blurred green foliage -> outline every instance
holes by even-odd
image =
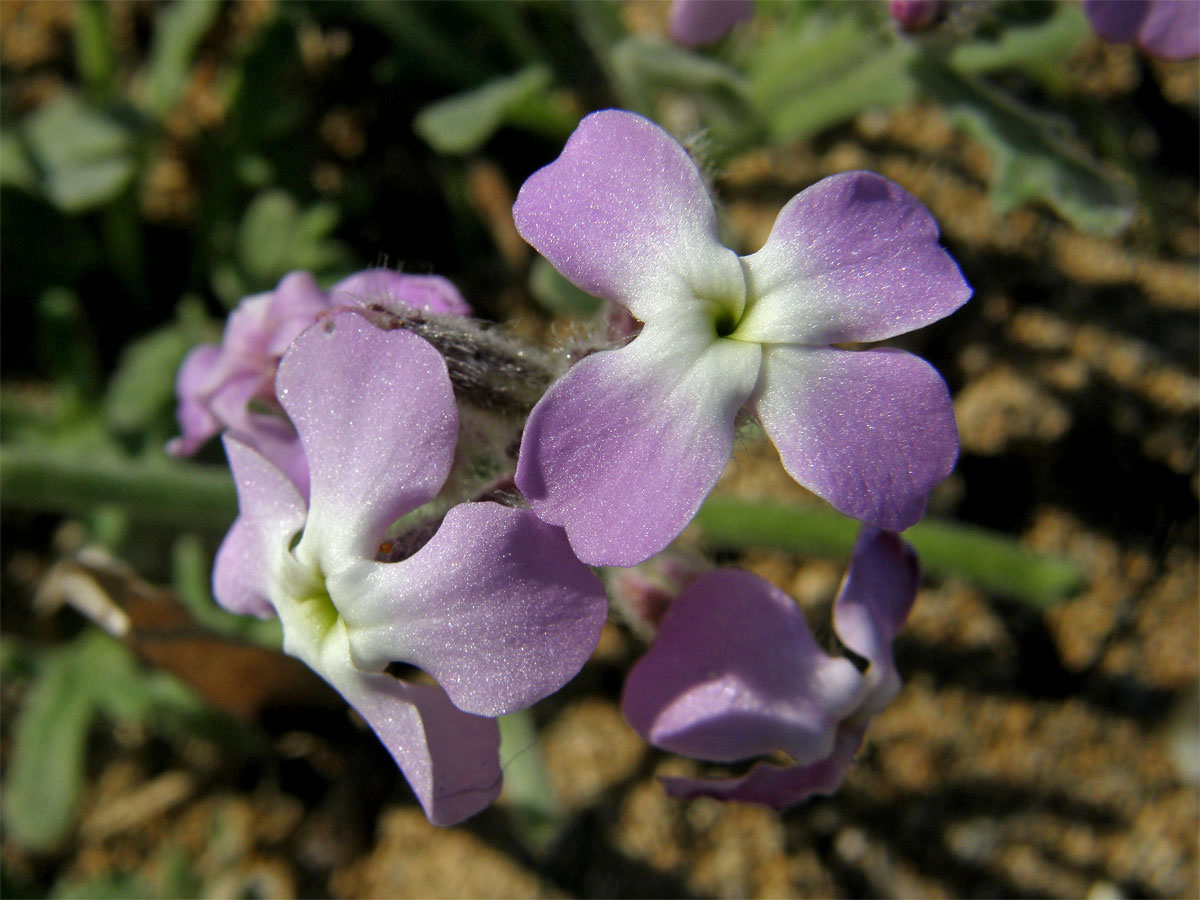
[[[86,631],[69,644],[37,654],[6,639],[4,650],[5,668],[11,672],[23,669],[32,674],[27,699],[14,726],[14,746],[3,784],[3,815],[8,832],[17,842],[36,850],[50,850],[67,837],[83,782],[86,741],[94,719],[100,717],[112,724],[148,726],[187,734],[194,725],[190,720],[206,715],[203,703],[178,681],[163,673],[146,674],[118,642],[97,630]]]

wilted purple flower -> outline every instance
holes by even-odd
[[[797,195],[783,208],[763,249],[742,258],[720,243],[714,209],[700,174],[684,149],[653,122],[631,113],[608,109],[582,120],[558,159],[525,181],[513,210],[517,228],[562,274],[584,290],[624,305],[645,327],[625,348],[588,355],[553,385],[532,412],[523,435],[516,482],[541,518],[564,527],[579,558],[591,564],[634,565],[666,546],[688,523],[730,459],[737,417],[745,409],[759,420],[792,477],[846,514],[889,530],[901,531],[921,518],[929,491],[951,471],[957,455],[957,434],[948,389],[939,374],[920,358],[895,349],[841,350],[833,344],[883,340],[938,320],[966,302],[971,292],[954,260],[938,244],[938,227],[926,209],[902,188],[873,173],[855,172],[828,177]]]
[[[738,570],[715,570],[693,581],[672,604],[652,644],[627,677],[622,706],[629,723],[651,744],[678,754],[727,764],[783,751],[793,760],[789,766],[760,762],[743,777],[720,779],[663,778],[666,791],[680,797],[706,796],[764,804],[780,810],[815,795],[835,792],[859,747],[869,721],[890,702],[901,687],[890,644],[908,615],[915,597],[919,571],[914,553],[894,534],[866,527],[860,536],[833,610],[834,629],[844,645],[869,663],[863,673],[848,659],[832,657],[820,649],[794,599],[754,574]]]
[[[340,281],[326,295],[308,272],[293,272],[283,277],[275,290],[245,298],[230,315],[220,345],[206,344],[191,350],[177,376],[178,417],[183,435],[169,442],[167,452],[177,456],[189,456],[221,431],[231,430],[285,471],[306,494],[307,476],[294,430],[282,415],[274,388],[276,366],[292,340],[324,313],[339,305],[394,304],[440,315],[469,315],[470,309],[452,283],[438,276],[409,275],[385,269],[368,269]]]
[[[377,561],[389,525],[436,497],[451,468],[459,423],[445,361],[433,347],[407,330],[381,331],[355,311],[335,313],[297,337],[279,363],[276,389],[281,404],[295,426],[312,482],[307,502],[284,472],[232,432],[223,437],[239,495],[240,513],[217,554],[213,592],[220,603],[234,612],[280,616],[285,651],[301,659],[337,689],[377,733],[408,779],[431,821],[442,825],[458,822],[485,807],[499,793],[498,730],[489,718],[527,706],[557,689],[578,671],[597,642],[607,608],[602,584],[573,556],[563,534],[529,512],[492,503],[467,503],[451,508],[431,540],[399,563]],[[434,677],[440,687],[407,683],[383,671],[392,662],[410,663]]]
[[[673,0],[669,13],[668,31],[674,41],[689,47],[699,47],[715,43],[725,36],[737,24],[752,17],[754,13],[754,0]]]
[[[1200,55],[1200,0],[1083,0],[1083,8],[1094,31],[1106,40],[1115,43],[1134,43],[1146,52],[1167,60],[1184,60]]]

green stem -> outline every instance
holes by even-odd
[[[101,102],[109,100],[115,91],[115,79],[117,63],[112,37],[107,4],[102,0],[81,0],[75,4],[75,26],[74,37],[76,68],[91,97]]]
[[[553,786],[539,745],[533,715],[529,710],[522,710],[497,718],[501,739],[500,755],[504,770],[504,791],[501,802],[510,808],[516,835],[535,856],[548,849],[560,835],[566,823],[563,808]]]
[[[49,512],[86,513],[101,505],[120,506],[135,518],[190,528],[227,528],[237,514],[236,492],[227,469],[176,463],[91,458],[40,448],[0,446],[0,497],[4,505]]]
[[[926,571],[941,576],[962,577],[987,590],[1046,608],[1064,600],[1080,588],[1083,580],[1079,567],[1067,560],[1035,553],[1007,536],[950,521],[926,520],[904,532],[904,538],[915,548]],[[693,522],[704,540],[711,545],[736,549],[770,549],[838,557],[850,555],[860,524],[828,508],[785,505],[713,494],[704,504]]]

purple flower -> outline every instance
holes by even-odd
[[[842,643],[869,664],[862,673],[848,659],[831,657],[819,648],[798,606],[792,598],[759,577],[740,570],[716,570],[693,581],[672,604],[649,650],[628,674],[621,706],[629,722],[648,742],[669,751],[706,760],[727,763],[783,752],[792,759],[791,765],[757,764],[743,777],[720,779],[665,778],[667,792],[680,797],[705,796],[765,804],[781,811],[815,794],[835,792],[862,741],[869,719],[883,709],[901,688],[890,644],[911,610],[919,577],[915,554],[894,534],[867,527],[862,531],[834,606],[834,628]]]
[[[326,296],[308,272],[293,272],[283,277],[274,291],[248,297],[231,313],[220,345],[199,345],[186,358],[177,376],[178,413],[182,435],[168,443],[167,451],[176,456],[189,456],[221,431],[231,430],[285,471],[306,495],[308,478],[293,427],[284,419],[274,389],[276,366],[292,340],[324,313],[339,305],[395,304],[440,315],[469,315],[470,309],[452,283],[438,276],[413,276],[382,269],[370,269],[354,274],[335,285]]]
[[[754,0],[673,0],[669,13],[668,31],[673,40],[688,47],[700,47],[715,43],[729,33],[735,25],[752,17],[754,13]]]
[[[590,354],[555,383],[533,410],[523,435],[516,482],[543,520],[563,526],[579,558],[591,564],[634,565],[666,546],[688,523],[730,458],[737,418],[744,409],[759,420],[792,477],[846,514],[887,530],[901,531],[921,518],[929,490],[949,474],[957,456],[957,434],[948,389],[938,373],[920,358],[895,349],[841,350],[833,344],[884,340],[940,319],[967,301],[971,292],[955,262],[938,244],[938,227],[926,209],[902,188],[873,173],[855,172],[828,177],[797,195],[783,208],[763,249],[742,258],[720,243],[714,209],[700,174],[684,149],[653,122],[631,113],[609,109],[584,118],[557,160],[527,179],[513,208],[517,229],[560,272],[582,289],[624,305],[645,327],[625,348]]]
[[[489,503],[464,503],[449,510],[433,538],[399,563],[377,561],[390,525],[435,498],[451,469],[459,420],[445,363],[436,349],[407,330],[382,331],[349,309],[332,315],[298,336],[279,363],[276,387],[280,402],[295,427],[312,482],[307,502],[284,471],[233,432],[223,438],[238,489],[240,514],[217,553],[213,594],[230,611],[281,618],[285,651],[303,660],[346,698],[370,725],[403,770],[431,821],[441,825],[460,821],[489,804],[499,791],[498,732],[491,718],[527,706],[557,689],[578,671],[596,644],[607,610],[602,584],[572,554],[563,534],[529,512]],[[439,686],[406,683],[383,671],[393,661],[414,665],[435,678]]]
[[[1195,0],[1083,0],[1083,8],[1094,31],[1107,41],[1118,43],[1134,43],[1146,52],[1167,60],[1184,60],[1200,55],[1200,3]]]

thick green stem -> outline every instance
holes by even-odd
[[[945,521],[927,520],[907,530],[903,536],[918,552],[924,569],[937,575],[962,577],[987,590],[1046,608],[1066,599],[1082,586],[1082,574],[1076,565],[1064,559],[1037,554],[1008,537],[971,526]],[[710,545],[740,549],[760,548],[841,557],[850,554],[860,524],[826,507],[793,506],[713,494],[693,520],[703,539]]]
[[[228,469],[168,462],[141,462],[129,460],[91,458],[39,448],[5,446],[0,449],[0,500],[4,505],[49,512],[85,513],[101,505],[119,506],[135,518],[190,528],[227,528],[237,514],[236,494]]]

